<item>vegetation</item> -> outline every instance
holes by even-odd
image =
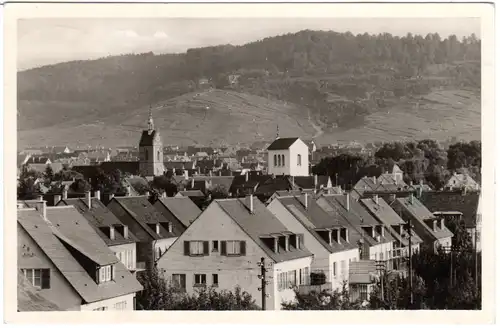
[[[481,141],[462,142],[451,145],[446,152],[436,140],[427,139],[414,142],[393,142],[385,143],[376,151],[372,157],[355,154],[341,154],[337,156],[323,158],[312,170],[314,174],[329,175],[334,183],[351,188],[362,176],[377,176],[384,172],[391,171],[394,164],[398,164],[404,173],[404,180],[409,183],[417,184],[421,181],[439,190],[443,187],[446,180],[455,172],[466,172],[476,181],[481,182],[480,170],[481,166]]]
[[[189,295],[180,291],[173,286],[169,285],[164,276],[155,268],[137,276],[144,289],[136,297],[137,306],[138,310],[238,310],[257,310],[259,309],[251,295],[237,287],[232,291],[223,290],[219,291],[212,288],[201,288],[193,295]]]
[[[248,95],[264,97],[253,98],[252,103],[262,102],[260,108],[291,115],[290,125],[300,117],[300,127],[311,122],[325,132],[340,128],[363,126],[368,115],[375,112],[402,111],[406,104],[423,101],[426,95],[436,89],[469,90],[479,95],[480,87],[480,55],[481,41],[472,35],[459,41],[454,35],[443,40],[438,34],[395,36],[384,34],[375,35],[312,31],[301,32],[273,37],[236,47],[227,45],[194,49],[190,49],[184,54],[155,55],[151,53],[110,57],[89,61],[81,61],[48,66],[19,73],[20,130],[42,128],[68,122],[59,112],[69,107],[75,108],[69,114],[90,129],[95,122],[114,124],[132,110],[148,107],[185,94],[194,99],[197,93],[213,88],[234,92],[236,107],[242,107]],[[202,104],[177,97],[173,104],[166,103],[160,104],[174,108],[186,106],[193,110],[190,115],[197,119],[199,109],[212,103],[208,100]],[[222,102],[218,110],[230,111]],[[201,78],[206,78],[208,84],[200,84]],[[269,106],[272,102],[283,105]],[[204,122],[195,120],[197,126]],[[440,102],[428,100],[434,105]]]

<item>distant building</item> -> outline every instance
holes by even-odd
[[[460,190],[465,189],[469,191],[477,191],[480,189],[480,185],[470,177],[470,175],[465,173],[463,174],[454,173],[449,179],[446,183],[444,189],[449,190]]]
[[[139,170],[142,175],[149,177],[162,175],[164,172],[163,147],[160,132],[154,129],[153,119],[151,109],[150,111],[148,125],[148,130],[143,130],[139,145],[140,160],[139,163]]]
[[[299,138],[278,138],[267,148],[268,154],[268,174],[295,176],[309,176],[309,147]]]

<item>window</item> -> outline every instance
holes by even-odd
[[[282,166],[285,166],[285,155],[281,155],[281,162]]]
[[[301,154],[298,154],[297,157],[297,166],[301,166]]]
[[[346,268],[346,262],[347,261],[343,260],[341,262],[341,275],[344,279],[347,275]]]
[[[240,255],[241,253],[241,245],[240,241],[227,241],[226,244],[227,255]]]
[[[275,167],[278,166],[277,161],[277,156],[275,153],[274,158],[274,165]]]
[[[219,283],[218,278],[218,274],[212,274],[212,285],[217,286],[218,286]]]
[[[127,302],[125,301],[121,301],[123,302],[119,302],[114,305],[114,309],[117,310],[126,310],[127,306]]]
[[[278,288],[279,290],[283,290],[288,288],[288,272],[278,273]]]
[[[309,269],[307,266],[306,268],[300,269],[299,272],[299,284],[302,285],[308,285],[309,283]]]
[[[291,270],[293,271],[288,271],[287,278],[287,287],[290,288],[297,285],[296,274],[296,270]]]
[[[384,260],[384,256],[383,252],[380,252],[379,255],[379,260],[382,261]]]
[[[157,154],[157,161],[160,161],[160,151],[158,151]]]
[[[219,250],[219,242],[217,241],[212,241],[212,252],[218,252]]]
[[[106,266],[99,268],[99,283],[110,281],[113,279],[112,274],[112,272],[113,270],[111,265],[107,265],[109,266]]]
[[[206,285],[206,274],[195,274],[194,277],[194,285],[197,286],[201,286]]]
[[[29,282],[34,286],[43,289],[49,289],[50,287],[50,269],[23,269],[23,271],[24,275]]]
[[[333,265],[333,276],[336,277],[337,275],[337,262],[334,262]]]
[[[105,307],[99,307],[94,309],[93,311],[107,311],[108,307],[104,306]]]
[[[186,289],[186,275],[184,274],[173,274],[172,277],[172,283],[173,287],[183,291]]]
[[[190,254],[193,255],[203,255],[203,242],[201,241],[191,241],[190,244]]]
[[[278,155],[278,165],[276,166],[281,166],[281,155]]]

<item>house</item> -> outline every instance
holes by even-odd
[[[79,311],[134,310],[135,306],[135,294],[143,289],[137,280],[113,254],[94,230],[74,207],[47,207],[43,201],[37,209],[32,208],[18,209],[18,268],[29,282],[38,289],[39,295],[63,310]]]
[[[268,154],[268,174],[295,176],[309,176],[309,147],[299,138],[278,138],[267,148]]]
[[[260,183],[264,182],[272,177],[271,175],[263,175],[256,172],[247,172],[243,175],[238,175],[233,178],[231,185],[229,189],[229,193],[234,196],[241,197],[247,196],[251,194],[255,194],[256,190]]]
[[[404,220],[395,212],[385,200],[377,195],[372,196],[374,197],[364,198],[359,200],[359,203],[367,209],[372,215],[374,217],[387,228],[387,230],[394,239],[392,254],[388,260],[393,263],[388,263],[387,267],[396,270],[403,270],[407,267],[405,258],[410,254],[409,247],[409,243],[407,227]],[[412,254],[420,250],[421,239],[412,228],[411,232],[412,234],[411,246]]]
[[[396,198],[390,205],[397,214],[406,222],[410,222],[413,226],[418,235],[423,241],[421,248],[429,248],[436,251],[441,247],[451,247],[453,234],[445,225],[445,219],[436,216],[432,213],[412,194],[408,197],[400,198]]]
[[[323,195],[317,199],[318,205],[328,212],[333,213],[338,213],[346,219],[351,228],[356,230],[361,236],[360,243],[360,260],[370,260],[387,261],[391,259],[393,247],[394,238],[388,233],[387,228],[383,223],[379,222],[357,201],[347,194],[345,195]]]
[[[349,241],[357,239],[353,234],[357,234],[356,230],[352,229],[342,220],[337,219],[331,216],[316,204],[315,200],[306,193],[300,196],[295,196],[277,197],[272,200],[267,207],[281,222],[288,230],[296,234],[304,236],[304,246],[314,254],[314,256],[311,266],[311,272],[316,274],[321,273],[325,274],[326,280],[326,286],[321,286],[322,289],[341,290],[344,282],[349,280],[349,268],[351,261],[359,261],[359,256],[358,245]]]
[[[401,183],[404,183],[403,178],[403,172],[396,163],[395,165],[394,163],[391,173],[387,172],[384,173],[379,176],[377,180],[380,184],[393,184],[397,185]]]
[[[143,131],[139,143],[139,170],[142,176],[150,177],[164,174],[163,146],[159,130],[155,131],[151,108],[150,110],[148,124],[148,129]]]
[[[291,176],[272,176],[265,179],[259,183],[255,190],[255,194],[261,201],[266,202],[276,191],[285,190],[300,190],[294,182],[295,177]]]
[[[463,191],[451,191],[429,192],[423,192],[419,197],[420,202],[432,212],[437,218],[444,218],[445,222],[445,226],[451,220],[463,221],[467,230],[470,234],[473,245],[477,242],[476,250],[481,251],[480,242],[481,223],[478,217],[480,210],[480,192],[465,192]]]
[[[314,175],[312,176],[301,176],[293,177],[293,181],[295,185],[299,188],[308,190],[310,189],[318,191],[325,189],[329,189],[333,188],[331,180],[329,176],[322,176]]]
[[[38,163],[29,163],[29,160],[26,166],[27,170],[31,170],[36,171],[42,173],[50,166],[52,169],[55,174],[63,169],[63,164],[61,163],[52,163],[48,164]]]
[[[31,157],[31,155],[29,154],[18,153],[17,158],[17,167],[19,168],[26,164],[27,162]]]
[[[18,312],[43,311],[61,311],[62,309],[58,307],[55,303],[51,302],[41,295],[40,291],[37,287],[33,286],[32,281],[28,281],[28,279],[24,276],[24,272],[18,270],[17,285],[17,294]]]
[[[314,200],[317,196],[314,190],[279,190],[274,193],[266,202],[266,204],[270,204],[275,198],[288,197],[292,196],[299,197],[303,195],[304,194],[308,194],[309,197]]]
[[[66,146],[54,146],[52,149],[52,153],[57,154],[64,154],[71,153],[71,150]]]
[[[480,186],[469,174],[465,173],[461,174],[454,172],[454,173],[448,180],[445,184],[444,189],[447,190],[460,190],[465,189],[469,191],[476,191],[480,190]]]
[[[62,199],[56,203],[56,206],[72,206],[77,209],[80,214],[84,217],[106,244],[110,250],[123,264],[129,270],[134,273],[138,270],[144,269],[144,263],[137,265],[137,257],[136,244],[139,240],[129,230],[128,226],[122,223],[100,200],[100,193],[96,191],[96,197],[92,197],[88,191],[85,198],[80,198]]]
[[[47,165],[52,163],[50,159],[48,157],[42,156],[31,156],[26,162],[26,164],[42,164]]]
[[[87,154],[87,158],[93,163],[96,163],[107,162],[111,161],[111,155],[109,151],[99,150],[101,151],[98,150],[90,152]]]
[[[352,262],[349,269],[349,296],[351,301],[370,301],[370,296],[374,288],[375,284],[379,279],[377,268],[376,261],[372,260],[362,260],[360,261]]]
[[[183,191],[181,190],[173,197],[178,198],[188,198],[200,209],[202,209],[205,204],[207,200],[207,196],[202,192],[199,190],[187,190]]]
[[[151,268],[159,258],[174,242],[184,231],[184,226],[174,226],[176,222],[165,217],[150,203],[147,196],[138,196],[136,197],[113,197],[106,206],[124,225],[128,226],[129,231],[139,239],[137,246],[137,261],[145,263],[146,268]]]
[[[280,310],[282,301],[291,301],[295,298],[294,286],[308,283],[307,273],[309,272],[313,255],[304,247],[302,236],[289,232],[283,224],[255,197],[219,199],[213,201],[185,231],[158,261],[158,268],[162,270],[173,285],[192,294],[198,287],[211,286],[217,289],[233,290],[237,285],[255,297],[257,305],[262,307],[261,298],[255,296],[260,294],[261,281],[259,264],[262,258],[267,269],[268,284],[266,292],[269,296],[266,303],[266,310]]]
[[[175,197],[159,197],[153,205],[163,216],[169,218],[173,223],[174,221],[174,226],[184,227],[184,230],[198,217],[201,212],[200,208],[188,197],[179,196]]]

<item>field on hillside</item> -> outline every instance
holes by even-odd
[[[306,139],[316,136],[317,143],[324,144],[357,140],[361,142],[384,141],[431,138],[441,140],[454,136],[465,139],[480,139],[481,108],[479,96],[471,91],[461,90],[439,90],[417,99],[403,100],[384,111],[377,112],[366,117],[364,126],[350,129],[336,129],[326,132],[308,120],[307,109],[291,104],[231,91],[214,90],[205,92],[191,93],[156,104],[152,106],[155,125],[161,132],[164,144],[180,144],[184,145],[199,144],[249,144],[256,141],[269,141],[274,139],[276,134],[276,125],[279,124],[281,136],[299,136]],[[93,123],[75,125],[61,123],[52,127],[29,130],[19,132],[18,146],[54,144],[85,145],[89,144],[111,146],[137,144],[141,129],[146,129],[146,123],[149,107],[144,107],[126,114],[111,115]]]

